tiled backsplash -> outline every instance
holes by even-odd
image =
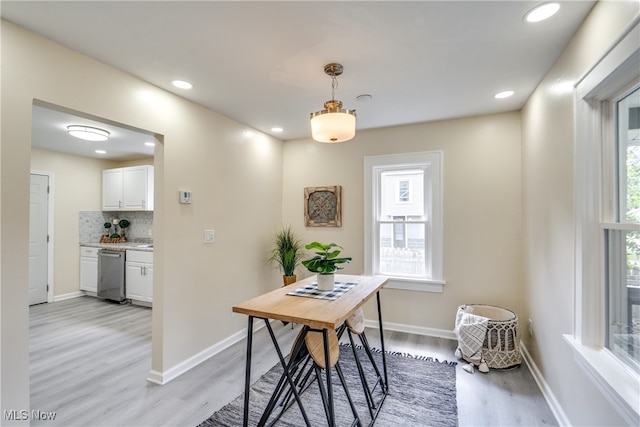
[[[104,234],[105,230],[103,224],[114,219],[125,219],[131,223],[126,229],[126,236],[127,240],[148,240],[152,239],[153,222],[153,212],[134,211],[128,212],[79,211],[79,243],[96,243],[100,241],[100,236]]]

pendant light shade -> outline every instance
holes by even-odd
[[[98,128],[88,126],[80,125],[71,125],[67,127],[68,133],[73,136],[84,140],[93,141],[104,141],[108,139],[110,135],[108,131]]]
[[[324,102],[324,109],[310,114],[312,135],[313,139],[319,142],[328,143],[337,143],[347,141],[355,137],[356,117],[355,110],[350,110],[342,109],[342,102],[335,99],[335,90],[337,86],[336,76],[342,74],[343,68],[341,64],[332,63],[325,65],[324,70],[332,79],[332,100]]]

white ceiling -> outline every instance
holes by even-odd
[[[283,140],[310,137],[309,113],[319,110],[331,96],[330,78],[323,72],[324,64],[337,61],[345,67],[335,96],[348,108],[358,110],[358,130],[518,110],[556,60],[595,2],[591,1],[560,1],[560,11],[548,21],[532,24],[522,21],[526,12],[544,1],[315,1],[254,2],[246,1],[172,1],[109,2],[91,1],[4,1],[0,13],[2,17],[162,88],[210,108],[247,125]],[[170,82],[175,79],[189,80],[195,86],[189,91],[174,88]],[[515,90],[515,96],[502,100],[493,99],[493,94],[505,89]],[[371,94],[371,100],[363,103],[355,99],[360,94]],[[282,134],[271,131],[273,126],[284,127]]]
[[[145,143],[156,142],[154,136],[150,133],[127,127],[81,113],[71,111],[52,105],[37,101],[32,108],[32,147],[43,149],[68,153],[85,157],[90,157],[120,161],[146,158],[154,156],[154,147],[145,145]],[[110,133],[108,141],[95,142],[79,139],[68,134],[66,126],[75,124],[96,127],[106,130]],[[106,151],[106,154],[99,154],[94,151],[98,149]]]

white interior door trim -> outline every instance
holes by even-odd
[[[49,241],[47,247],[47,278],[49,286],[47,296],[47,302],[50,303],[54,301],[54,243],[54,196],[55,192],[54,177],[54,173],[49,171],[45,171],[31,170],[31,174],[43,175],[48,177],[49,184],[48,201],[48,213],[47,211],[48,222],[47,226],[48,230]]]

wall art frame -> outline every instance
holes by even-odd
[[[308,227],[342,227],[342,215],[341,217],[342,203],[341,199],[342,191],[342,186],[324,186],[320,187],[305,187],[304,192],[304,205],[305,225]]]

